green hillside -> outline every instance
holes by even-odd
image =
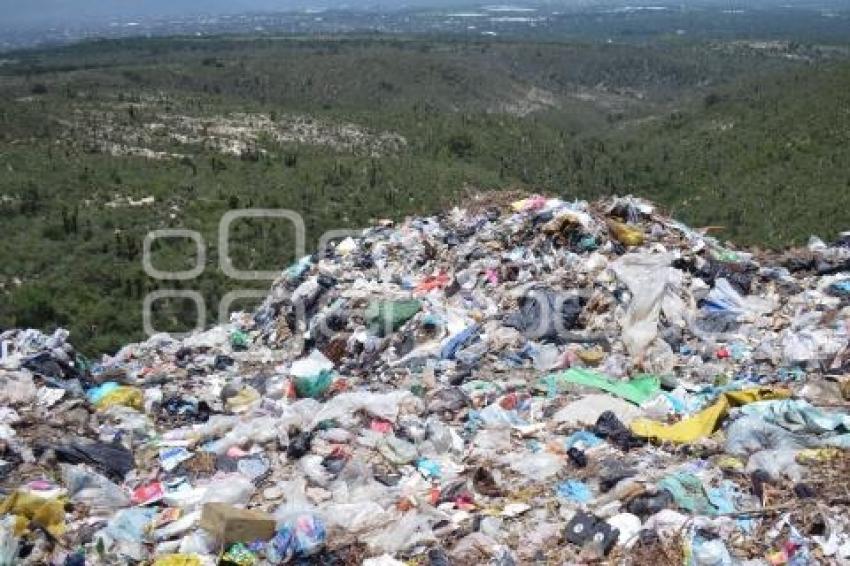
[[[91,354],[141,337],[141,303],[147,292],[181,283],[149,279],[141,268],[143,236],[157,227],[198,229],[207,238],[207,268],[201,278],[181,285],[201,291],[211,312],[225,292],[245,285],[228,280],[217,270],[216,232],[222,214],[236,208],[290,208],[304,215],[311,247],[325,230],[362,226],[374,219],[437,210],[473,191],[516,187],[582,198],[631,193],[653,198],[690,224],[727,226],[723,235],[743,244],[779,246],[803,242],[812,232],[828,237],[850,226],[850,66],[843,49],[791,44],[691,43],[676,41],[639,45],[352,38],[346,39],[199,39],[179,38],[86,43],[65,48],[10,54],[0,67],[0,208],[5,237],[0,242],[0,326],[69,326],[78,344]],[[275,270],[293,259],[290,231],[281,223],[245,221],[234,226],[234,255],[238,268]],[[153,249],[159,269],[185,269],[193,265],[192,244],[170,239]],[[183,304],[159,313],[158,328],[177,328],[194,308]]]

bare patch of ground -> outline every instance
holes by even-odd
[[[114,155],[127,155],[153,159],[182,159],[194,148],[203,148],[225,155],[240,156],[265,154],[268,144],[300,144],[324,146],[340,151],[364,153],[375,156],[397,152],[407,145],[406,138],[391,132],[372,132],[353,123],[336,123],[299,115],[286,115],[275,119],[263,114],[238,113],[206,117],[192,116],[174,113],[155,113],[137,118],[128,107],[121,110],[78,110],[72,118],[58,121],[65,127],[68,140],[84,140],[89,150]]]

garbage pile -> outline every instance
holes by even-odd
[[[666,216],[646,201],[626,196],[590,204],[537,196],[512,200],[497,194],[435,216],[380,222],[355,237],[344,238],[285,269],[255,313],[234,313],[231,323],[180,338],[160,334],[92,363],[74,351],[66,331],[7,330],[0,335],[0,476],[0,564],[154,564],[158,566],[285,564],[447,565],[552,563],[684,564],[694,565],[835,563],[850,559],[850,494],[845,487],[850,467],[850,235],[828,244],[813,237],[808,247],[777,254],[737,250]]]

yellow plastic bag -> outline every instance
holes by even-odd
[[[596,366],[601,363],[605,356],[605,351],[599,347],[593,347],[595,348],[582,349],[577,352],[578,357],[586,364],[590,366]]]
[[[638,229],[614,220],[608,220],[607,225],[617,241],[627,246],[636,246],[641,245],[644,241],[644,234]]]
[[[730,456],[723,456],[717,460],[717,464],[721,469],[726,470],[741,470],[746,466],[743,462],[737,458]]]
[[[722,393],[715,403],[697,414],[673,424],[667,424],[647,419],[635,419],[629,427],[636,436],[678,443],[689,443],[711,435],[719,426],[722,420],[726,415],[730,407],[743,405],[757,401],[786,398],[790,396],[790,391],[786,389],[754,388]]]
[[[33,523],[43,528],[55,538],[59,538],[65,533],[66,527],[64,521],[65,517],[64,504],[60,499],[47,499],[26,492],[16,491],[3,500],[0,504],[0,515],[10,514],[18,516],[15,535],[20,536],[26,529],[29,522]]]
[[[105,394],[97,401],[96,406],[98,410],[104,410],[112,406],[126,406],[141,411],[143,408],[144,400],[142,391],[136,388],[127,386],[120,386]]]
[[[838,458],[843,453],[840,449],[832,447],[826,447],[828,448],[809,449],[803,450],[798,453],[796,457],[796,461],[801,464],[822,464]]]
[[[235,413],[244,412],[248,410],[252,405],[260,401],[261,396],[253,387],[247,386],[234,396],[228,399],[226,403],[228,410]]]
[[[166,555],[162,555],[155,560],[152,566],[201,566],[201,560],[197,555],[183,554],[170,554]]]
[[[513,211],[518,212],[524,210],[528,203],[530,199],[520,199],[522,200],[515,201],[511,203],[511,207]]]

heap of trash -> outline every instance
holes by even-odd
[[[837,563],[850,559],[850,347],[850,234],[780,253],[738,250],[672,219],[647,202],[630,196],[592,203],[495,194],[438,215],[377,224],[354,237],[341,238],[284,270],[257,311],[233,314],[230,323],[178,338],[160,333],[94,363],[73,350],[67,331],[7,330],[0,334],[0,564],[151,564],[159,566],[286,564],[434,565],[598,563],[696,565]]]

